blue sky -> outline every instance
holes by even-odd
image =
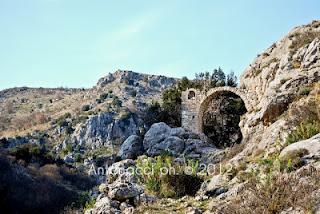
[[[316,19],[320,19],[320,0],[270,0],[266,1],[248,0],[241,1],[233,0],[218,1],[210,0],[182,0],[178,1],[172,0],[153,1],[127,0],[118,1],[100,0],[0,0],[0,89],[18,86],[43,87],[92,87],[99,78],[118,69],[126,69],[143,73],[158,74],[176,77],[188,76],[193,77],[195,72],[208,71],[220,66],[227,72],[233,70],[238,76],[249,65],[256,55],[281,38],[295,26],[308,23]]]

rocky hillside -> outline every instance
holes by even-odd
[[[310,24],[298,27],[292,30],[289,34],[279,41],[275,43],[269,48],[257,57],[244,72],[241,77],[241,83],[240,87],[249,89],[255,92],[258,97],[256,104],[256,108],[253,112],[249,112],[241,122],[242,132],[246,138],[247,145],[246,153],[250,153],[256,150],[263,150],[274,147],[277,141],[283,146],[286,138],[291,131],[293,129],[303,121],[311,121],[319,119],[319,104],[320,59],[320,21],[315,21]]]
[[[167,175],[159,178],[155,175],[149,176],[143,175],[136,180],[126,177],[109,180],[101,188],[99,197],[90,212],[99,213],[108,210],[121,213],[238,213],[319,213],[319,202],[320,144],[319,134],[320,130],[320,21],[315,21],[310,24],[298,27],[258,56],[242,75],[240,87],[247,89],[256,94],[255,109],[242,115],[239,125],[243,136],[241,144],[228,148],[217,148],[210,144],[206,136],[198,136],[180,128],[171,129],[162,123],[154,124],[144,136],[130,136],[122,145],[118,154],[124,160],[110,166],[125,170],[128,166],[129,158],[138,159],[134,162],[130,162],[130,166],[144,169],[153,163],[157,166],[172,167],[179,171],[182,166],[193,169],[199,172],[191,175],[183,173],[175,176]],[[205,167],[199,168],[190,160],[196,160]],[[167,158],[162,159],[163,154],[170,154],[171,159]],[[196,184],[201,180],[201,187]],[[121,196],[114,193],[123,193]],[[111,175],[107,174],[109,179]]]
[[[27,88],[27,87],[8,89],[0,92],[0,135],[9,137],[19,135],[25,135],[36,130],[45,130],[49,128],[51,123],[67,113],[77,117],[93,115],[101,111],[108,111],[109,107],[112,103],[127,107],[131,112],[135,112],[145,107],[152,100],[161,100],[161,91],[166,88],[175,84],[176,79],[161,76],[140,74],[130,71],[123,71],[119,70],[100,79],[94,87],[87,89],[79,89],[57,88],[50,89],[44,88]]]
[[[205,111],[208,122],[206,134],[197,134],[179,127],[173,128],[162,122],[155,123],[150,127],[145,126],[141,112],[152,100],[161,101],[161,91],[176,84],[177,80],[172,78],[140,74],[130,71],[117,71],[100,79],[95,87],[88,89],[47,89],[15,88],[0,92],[1,131],[0,152],[6,167],[0,167],[0,172],[9,172],[14,176],[19,173],[19,166],[24,177],[52,181],[53,176],[59,185],[50,185],[54,190],[62,185],[67,194],[73,191],[81,196],[87,188],[91,188],[85,197],[75,198],[73,204],[56,202],[68,213],[84,212],[89,213],[254,213],[282,214],[297,213],[320,213],[320,182],[320,81],[320,21],[315,21],[310,24],[295,28],[285,37],[257,56],[241,76],[240,87],[255,94],[255,108],[247,112],[243,109],[236,112],[231,105],[243,104],[239,97],[228,93],[212,101],[213,106]],[[6,200],[20,202],[24,199],[12,197],[10,191],[16,190],[7,179],[0,174],[9,187],[0,184],[0,193],[5,196],[0,200],[0,204],[5,204]],[[72,184],[78,179],[71,180],[68,174],[70,168],[85,177],[87,184],[84,189]],[[219,139],[219,146],[214,144],[209,138]],[[34,208],[25,203],[26,210]],[[92,178],[97,186],[91,187]],[[18,192],[26,191],[22,185]],[[10,202],[8,209],[15,209]],[[58,214],[62,209],[52,211]],[[72,191],[67,191],[68,183]],[[219,116],[212,117],[213,112]]]

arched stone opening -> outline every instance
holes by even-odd
[[[196,96],[195,91],[190,90],[188,94],[188,100],[191,99],[195,99],[195,94]]]
[[[209,93],[200,105],[198,116],[198,130],[203,133],[206,134],[217,147],[221,148],[228,147],[241,142],[242,140],[242,134],[239,125],[241,115],[245,114],[247,110],[244,100],[241,98],[241,94],[230,91],[224,90],[218,91],[213,91]]]

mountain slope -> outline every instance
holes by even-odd
[[[161,96],[161,91],[165,88],[172,86],[177,79],[161,76],[141,74],[130,71],[123,71],[119,70],[100,79],[95,87],[87,89],[79,89],[57,88],[50,89],[42,88],[16,88],[4,90],[0,92],[0,136],[9,136],[24,135],[35,130],[44,130],[50,127],[50,123],[67,113],[77,116],[95,114],[100,111],[105,111],[107,107],[106,103],[111,103],[114,97],[118,97],[122,104],[128,108],[133,112],[139,110],[152,100],[160,100]],[[83,111],[83,108],[88,108],[88,111]],[[113,96],[106,97],[108,93]],[[88,107],[83,106],[88,105]]]

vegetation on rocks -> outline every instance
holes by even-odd
[[[308,139],[317,134],[320,133],[320,122],[318,121],[307,121],[300,123],[301,124],[296,127],[296,129],[289,134],[286,140],[286,144],[288,145],[302,140]]]
[[[193,195],[197,192],[203,180],[197,175],[199,166],[198,162],[190,160],[182,165],[176,165],[173,161],[173,157],[169,156],[157,156],[154,158],[138,159],[137,166],[140,170],[141,174],[137,176],[142,184],[146,186],[147,190],[162,197],[174,197],[174,198],[183,196],[188,195]]]
[[[315,172],[311,170],[307,170],[306,175],[284,174],[269,174],[266,178],[262,180],[257,176],[251,176],[247,183],[245,185],[244,192],[225,206],[219,207],[213,207],[212,210],[221,213],[236,213],[240,214],[253,213],[265,213],[269,214],[278,213],[287,209],[294,207],[302,209],[302,212],[312,212],[313,208],[317,202],[317,198],[314,192],[318,189],[319,181],[317,177],[319,176],[319,172]],[[307,178],[309,182],[300,182],[301,177]]]
[[[1,196],[0,201],[1,210],[5,210],[9,213],[58,213],[63,210],[66,206],[73,206],[79,209],[85,204],[81,199],[83,194],[94,186],[95,182],[75,169],[64,164],[62,160],[56,160],[49,151],[44,148],[37,145],[29,144],[25,144],[11,149],[9,153],[4,150],[0,150],[0,192]]]
[[[315,38],[319,38],[320,36],[320,32],[314,32],[306,31],[308,32],[298,33],[291,35],[291,38],[293,38],[292,44],[291,44],[290,48],[296,50],[306,45],[307,44],[311,43]]]

